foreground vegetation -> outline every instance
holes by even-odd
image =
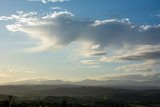
[[[96,97],[98,98],[90,97],[83,97],[79,98],[71,97],[61,97],[49,96],[43,99],[32,100],[26,99],[22,99],[12,96],[7,96],[9,97],[5,100],[1,100],[0,103],[0,107],[160,107],[160,102],[144,101],[131,101],[133,102],[122,101],[118,100],[120,101],[109,100],[105,97]]]
[[[37,86],[38,87],[40,88],[36,89],[35,88],[36,86],[14,86],[15,91],[13,90],[12,90],[11,86],[7,87],[1,87],[0,103],[0,107],[160,107],[160,90],[158,89],[152,90],[154,89],[146,90],[142,89],[144,90],[119,89],[103,87],[74,87],[64,87],[60,86],[60,87],[53,88],[52,89],[50,85],[49,88],[44,88],[44,86]],[[2,93],[3,90],[3,95]]]

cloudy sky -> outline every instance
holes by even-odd
[[[86,79],[107,80],[132,80],[137,81],[160,80],[160,4],[160,0],[0,0],[0,68],[0,83],[11,82],[32,79],[44,80],[51,79],[58,79],[72,81],[77,81]]]

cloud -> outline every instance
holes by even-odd
[[[53,3],[57,2],[61,2],[70,1],[68,0],[28,0],[31,1],[40,1],[45,4],[48,2],[53,2]]]
[[[28,49],[30,51],[40,52],[43,51],[50,49],[55,49],[61,47],[63,47],[63,45],[68,44],[70,43],[70,39],[72,38],[74,39],[73,35],[69,35],[71,34],[71,32],[65,31],[70,37],[68,37],[62,32],[64,31],[60,31],[61,27],[63,27],[61,24],[62,23],[66,24],[68,23],[64,21],[69,21],[72,16],[72,14],[71,13],[66,11],[67,12],[53,13],[52,15],[48,15],[40,18],[37,16],[35,15],[38,14],[34,12],[26,13],[17,13],[20,15],[12,15],[11,17],[15,19],[19,21],[15,22],[15,24],[7,25],[7,29],[12,32],[16,32],[18,31],[26,33],[31,38],[38,41],[37,44],[39,46]],[[68,28],[69,31],[72,31],[70,30],[72,29]],[[63,26],[65,27],[67,26]],[[60,26],[60,30],[59,28]]]
[[[54,2],[52,3],[56,2],[59,2],[70,1],[68,0],[41,0],[43,1],[41,2],[46,4],[48,2]]]
[[[159,59],[160,57],[160,50],[156,50],[152,51],[140,52],[139,52],[128,55],[126,55],[119,57],[120,59],[125,60],[144,60],[155,59]]]
[[[102,50],[94,50],[86,48],[87,49],[83,50],[81,48],[80,53],[80,54],[84,56],[101,56],[106,54],[106,52]]]
[[[61,10],[63,8],[59,7],[52,7],[49,9],[56,10]]]
[[[18,31],[25,33],[31,38],[36,41],[37,46],[27,49],[28,51],[37,52],[41,52],[51,50],[55,50],[66,46],[72,43],[73,42],[85,43],[85,45],[81,45],[82,53],[85,55],[105,55],[106,53],[106,47],[109,47],[118,49],[123,47],[126,45],[130,46],[149,45],[154,47],[160,44],[160,25],[145,25],[147,26],[140,25],[142,26],[132,24],[129,20],[125,18],[120,20],[116,19],[96,20],[97,21],[87,20],[77,19],[72,13],[67,11],[61,12],[55,12],[44,16],[40,15],[39,15],[35,12],[23,13],[25,12],[20,11],[16,14],[18,15],[4,16],[8,20],[13,20],[16,22],[9,25],[7,25],[7,29],[12,32],[20,32]],[[159,55],[159,51],[155,50],[151,50],[147,51],[139,53],[133,52],[136,54],[132,54],[132,60],[137,59],[137,57],[141,58],[141,56],[146,56],[142,58],[153,58],[153,56],[157,56]],[[127,59],[130,57],[128,56],[124,56],[120,58],[123,59]],[[4,18],[0,18],[4,20],[6,19]]]
[[[27,68],[4,68],[2,69],[1,67],[0,72],[0,73],[9,74],[20,74],[18,73],[27,74],[36,74],[38,72],[43,72],[43,71],[39,69]]]
[[[99,64],[99,61],[95,60],[81,60],[80,63],[82,64],[91,65],[95,65]]]
[[[134,64],[126,64],[125,62],[125,65],[117,67],[115,70],[123,71],[128,72],[156,72],[160,71],[160,45],[137,45],[139,46],[134,46],[126,48],[120,48],[119,51],[117,49],[117,53],[114,55],[106,57],[102,57],[98,59],[94,60],[91,60],[91,64],[94,65],[99,65],[101,63],[117,63],[124,62],[133,61]],[[88,65],[89,63],[82,63]],[[90,63],[90,59],[89,61]],[[87,61],[88,62],[88,59]]]
[[[11,20],[13,19],[13,17],[1,16],[0,15],[0,20],[6,20],[4,21]]]
[[[8,75],[1,73],[0,72],[0,77],[7,77]]]
[[[156,14],[157,17],[160,17],[160,14]]]
[[[113,63],[125,62],[131,61],[135,64],[127,64],[125,63],[125,65],[117,67],[115,70],[123,71],[128,72],[156,72],[160,71],[160,45],[135,45],[137,46],[133,46],[128,48],[122,48],[121,47],[120,52],[115,53],[117,54],[112,56],[107,57],[103,57],[98,60],[100,62],[115,62]]]
[[[83,40],[86,42],[79,41],[81,42],[79,48],[78,53],[83,56],[87,57],[92,56],[99,56],[106,55],[107,54],[105,50],[101,49],[99,44],[94,44],[94,43],[90,41],[87,41]]]
[[[147,61],[140,63],[133,64],[121,66],[119,68],[118,66],[116,70],[124,71],[131,72],[156,72],[160,70],[159,66],[160,68],[160,62],[159,61],[151,60],[147,60]]]
[[[148,72],[150,73],[145,72],[147,73],[122,73],[110,74],[98,76],[94,76],[88,77],[88,79],[101,80],[112,80],[127,81],[149,81],[160,80],[160,73],[154,72],[155,73],[151,72],[152,73]]]
[[[130,61],[134,61],[143,60],[141,61],[148,60],[159,60],[160,58],[160,45],[136,45],[138,46],[133,46],[131,50],[130,48],[126,50],[125,49],[121,49],[122,52],[122,50],[124,51],[122,55],[117,55],[110,57],[104,57],[100,59],[100,61],[105,62],[119,61],[126,60]]]
[[[155,11],[154,17],[155,16],[159,18],[160,18],[160,10],[159,10]]]

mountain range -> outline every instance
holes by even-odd
[[[153,88],[160,88],[160,80],[146,81],[140,81],[142,82],[136,81],[128,81],[112,80],[101,81],[95,80],[91,80],[87,79],[85,80],[73,82],[60,80],[41,80],[43,81],[39,80],[29,80],[14,82],[7,83],[4,85],[68,85],[83,86],[100,86],[104,87],[108,86],[115,87],[119,87],[121,88],[126,87],[130,88],[128,87],[138,87]]]

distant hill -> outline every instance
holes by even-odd
[[[68,103],[69,104],[76,105],[74,106],[67,106],[70,107],[132,107],[132,106],[129,105],[138,105],[133,107],[137,107],[159,107],[160,103],[159,98],[160,100],[160,90],[136,90],[120,89],[104,87],[82,86],[76,86],[64,85],[60,86],[48,85],[14,85],[10,86],[0,86],[0,107],[9,107],[7,106],[1,106],[4,102],[8,101],[9,97],[9,95],[13,95],[14,97],[14,102],[13,104],[23,105],[23,104],[27,105],[31,105],[36,104],[36,105],[40,104],[48,104],[51,106],[50,104],[54,105],[54,107],[59,103],[60,104],[65,99]],[[84,105],[82,106],[77,106],[77,104]],[[120,104],[121,106],[116,106],[118,105],[116,104]],[[122,106],[123,105],[124,105],[124,104],[128,106]],[[17,106],[20,107],[24,107],[22,106]],[[37,107],[41,107],[39,106],[34,106]],[[57,106],[55,107],[59,107],[61,106]],[[29,106],[24,106],[27,107]]]
[[[73,82],[58,80],[42,80],[44,81],[31,80],[21,81],[17,82],[7,83],[4,85],[67,85],[82,86],[97,86],[108,87],[108,86],[112,87],[127,88],[132,88],[133,86],[134,90],[136,86],[138,90],[139,87],[139,89],[142,88],[160,88],[160,80],[148,81],[143,81],[139,82],[135,81],[126,81],[112,80],[104,81],[92,80],[86,79],[88,80],[76,81],[78,82]]]
[[[105,81],[89,80],[85,80],[81,81],[73,82],[58,80],[47,80],[43,81],[31,80],[26,80],[28,81],[23,81],[11,83],[9,83],[0,86],[0,94],[5,95],[12,95],[16,96],[21,97],[32,99],[39,99],[44,98],[48,96],[61,96],[80,97],[85,97],[92,96],[90,97],[106,96],[112,99],[117,99],[121,97],[121,96],[125,96],[125,100],[134,98],[135,99],[139,98],[139,100],[146,99],[146,101],[148,97],[150,97],[154,100],[157,101],[158,98],[159,100],[160,90],[160,81],[157,80],[153,81],[145,81],[141,82],[131,81],[121,81],[113,80]]]
[[[129,97],[129,99],[133,98],[138,99],[136,98],[145,99],[143,98],[147,99],[148,97],[149,96],[154,98],[154,100],[158,100],[160,93],[160,89],[147,89],[135,90],[132,86],[132,89],[124,89],[113,87],[92,86],[83,86],[65,85],[10,85],[6,86],[0,86],[0,94],[5,95],[12,95],[23,98],[35,99],[39,99],[44,98],[48,96],[62,96],[79,97],[93,97],[106,96],[114,99],[122,97],[120,96],[125,96],[127,100]]]

